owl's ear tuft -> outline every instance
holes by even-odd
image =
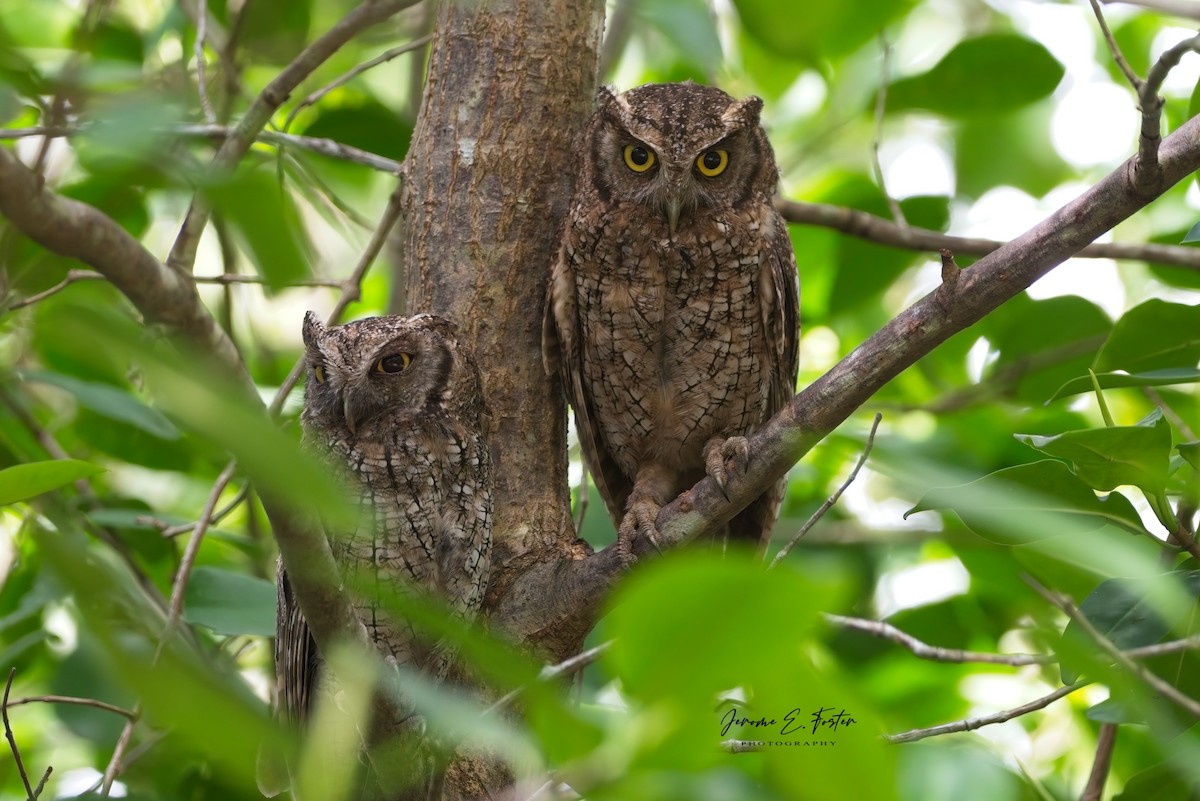
[[[735,103],[723,113],[722,118],[726,123],[748,127],[758,125],[760,121],[760,115],[763,104],[762,99],[756,96],[750,96]]]
[[[611,106],[616,100],[617,95],[614,88],[606,85],[602,85],[597,88],[595,99],[595,105],[598,110],[604,110]]]
[[[315,312],[311,311],[307,311],[302,325],[302,338],[305,346],[310,348],[315,346],[318,339],[325,331],[325,327]]]

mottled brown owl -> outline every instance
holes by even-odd
[[[360,511],[361,523],[354,530],[326,530],[335,557],[346,573],[370,577],[388,592],[433,594],[464,619],[474,619],[480,608],[491,568],[492,484],[485,428],[486,413],[478,368],[448,321],[431,315],[378,317],[327,328],[309,311],[302,328],[308,366],[302,422],[305,447],[319,455],[331,468],[331,476],[343,482]],[[276,653],[280,708],[286,720],[304,720],[315,695],[324,689],[320,657],[281,570]],[[376,596],[360,592],[351,599],[358,618],[386,663],[413,667],[440,682],[456,658],[451,646],[422,639],[406,620],[388,612]]]
[[[794,396],[797,373],[798,287],[795,259],[786,225],[772,204],[779,172],[759,118],[761,99],[736,100],[719,89],[687,83],[642,86],[620,94],[601,89],[597,109],[580,142],[581,163],[559,253],[551,271],[544,331],[544,356],[548,371],[559,371],[575,416],[582,449],[618,531],[618,546],[626,556],[635,533],[653,539],[658,509],[708,473],[723,488],[751,457],[745,438]],[[734,517],[725,533],[731,538],[766,545],[784,491],[782,482]]]

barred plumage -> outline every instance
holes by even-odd
[[[618,95],[601,89],[597,110],[581,141],[581,168],[550,281],[544,330],[546,369],[559,371],[575,415],[583,450],[625,549],[637,531],[652,537],[658,509],[707,473],[723,484],[745,465],[747,436],[794,396],[797,372],[798,292],[795,259],[785,223],[771,204],[779,174],[759,117],[760,99],[736,100],[719,89],[686,83],[643,86]],[[782,496],[782,482],[733,519],[727,533],[734,538],[762,544],[769,537]]]

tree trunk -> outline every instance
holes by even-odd
[[[591,615],[561,612],[582,609],[576,598],[585,588],[558,589],[591,549],[574,534],[567,481],[565,407],[557,378],[546,377],[541,360],[541,320],[548,273],[569,199],[576,162],[573,139],[591,112],[604,10],[603,0],[481,0],[477,2],[442,2],[438,14],[423,102],[404,170],[403,215],[397,238],[404,254],[406,313],[432,312],[454,320],[477,354],[492,419],[491,444],[495,486],[493,573],[484,609],[490,624],[538,651],[547,660],[558,661],[577,652],[591,625]],[[502,767],[477,763],[451,767],[445,798],[481,797],[507,783]]]

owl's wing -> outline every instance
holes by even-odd
[[[785,221],[774,209],[770,209],[773,225],[764,256],[764,268],[769,274],[773,289],[772,302],[765,304],[762,310],[768,344],[768,373],[772,379],[764,422],[782,409],[794,395],[798,374],[799,307],[799,288],[797,267],[794,250]]]
[[[615,525],[619,525],[632,484],[613,459],[594,420],[594,412],[590,399],[583,388],[581,334],[578,312],[577,289],[564,244],[552,267],[543,322],[543,361],[547,374],[560,374],[567,398],[575,413],[576,427],[584,457],[600,494]]]
[[[287,574],[280,559],[278,567],[276,651],[275,658],[277,674],[277,703],[280,716],[283,720],[294,723],[305,720],[308,715],[320,659],[315,643],[292,592]]]
[[[770,381],[762,422],[775,415],[794,397],[798,373],[799,301],[798,276],[794,251],[785,223],[773,209],[769,209],[768,228],[770,232],[765,241],[760,282],[761,311],[766,341],[766,371]],[[765,547],[775,524],[786,490],[786,479],[781,479],[730,521],[729,538]]]

